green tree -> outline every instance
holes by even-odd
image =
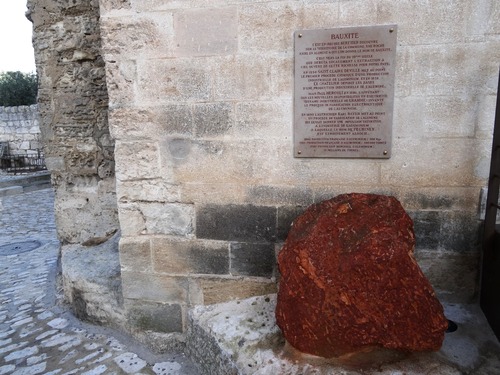
[[[23,73],[19,71],[14,72],[5,72],[0,74],[0,106],[13,106],[30,105],[36,103],[38,87],[37,82],[37,76],[32,73]]]

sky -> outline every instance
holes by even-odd
[[[32,34],[32,23],[24,16],[27,9],[26,4],[27,0],[0,0],[0,72],[11,71],[20,71],[26,73],[35,72],[34,54],[31,40]]]

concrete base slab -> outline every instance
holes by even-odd
[[[447,317],[458,324],[458,330],[452,333],[447,333],[442,349],[436,353],[416,353],[408,354],[386,351],[359,354],[354,356],[327,360],[299,353],[287,345],[275,323],[274,312],[276,301],[276,295],[268,295],[214,305],[196,307],[189,312],[189,326],[187,346],[190,355],[203,369],[203,374],[241,374],[268,375],[285,374],[289,375],[310,374],[347,374],[351,375],[376,373],[381,375],[454,374],[472,373],[477,374],[492,374],[500,373],[500,344],[490,330],[484,317],[477,305],[446,305],[445,309]]]

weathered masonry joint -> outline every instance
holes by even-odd
[[[56,214],[59,236],[63,244],[63,264],[83,264],[94,271],[89,284],[107,285],[102,292],[116,302],[106,307],[67,274],[68,299],[85,302],[82,314],[110,324],[117,324],[139,335],[149,330],[182,338],[188,324],[187,312],[190,307],[275,292],[278,279],[276,257],[294,218],[310,205],[343,193],[376,193],[396,196],[415,222],[417,260],[441,298],[451,301],[471,301],[476,297],[478,285],[478,235],[481,223],[477,214],[479,193],[487,181],[498,68],[500,59],[498,3],[492,0],[477,2],[459,1],[451,10],[447,1],[437,0],[430,5],[403,1],[389,6],[383,1],[334,2],[302,1],[189,1],[79,0],[69,3],[53,0],[29,0],[40,86],[39,110],[46,157],[56,191]],[[391,150],[377,158],[301,158],[294,154],[294,84],[298,78],[294,69],[295,31],[397,24],[397,46],[394,65]],[[359,40],[355,30],[328,35],[331,43]],[[102,254],[98,262],[86,264],[87,254]],[[325,121],[312,112],[308,121]],[[345,120],[342,114],[331,115],[328,119]]]

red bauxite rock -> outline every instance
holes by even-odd
[[[448,322],[430,284],[418,266],[413,256],[415,241],[412,221],[396,198],[370,194],[345,194],[309,207],[294,223],[278,259],[281,275],[276,312],[277,322],[289,344],[302,352],[329,358],[364,350],[370,347],[379,347],[407,351],[436,351],[441,347]]]

